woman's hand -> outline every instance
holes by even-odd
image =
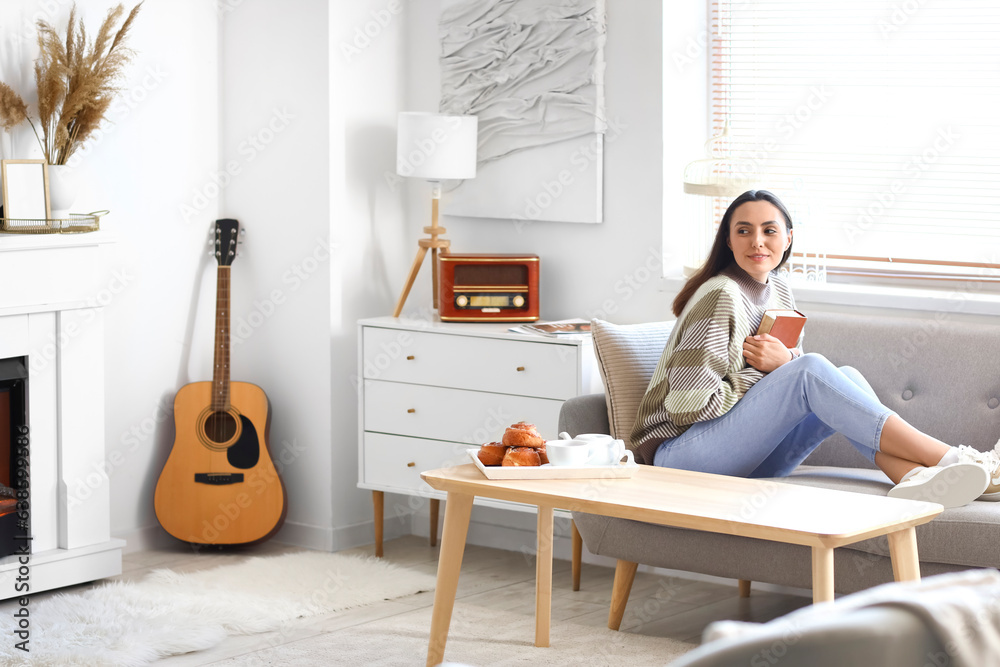
[[[743,354],[750,366],[765,373],[769,373],[792,360],[793,354],[780,340],[768,334],[763,334],[746,337],[743,348]]]

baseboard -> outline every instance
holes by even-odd
[[[473,506],[467,537],[467,544],[520,552],[533,558],[536,548],[536,537],[537,517],[536,513],[477,506]],[[553,557],[557,559],[570,560],[572,551],[571,540],[571,522],[569,518],[556,516],[553,525]],[[423,537],[429,537],[430,523],[427,507],[411,514],[407,533]],[[615,560],[605,558],[597,564],[614,566]],[[438,524],[443,523],[444,502],[442,509]],[[438,535],[441,535],[440,525]]]
[[[181,543],[170,535],[158,524],[154,524],[147,526],[113,533],[112,537],[124,540],[126,544],[123,550],[123,555],[141,551],[160,549]]]
[[[321,551],[332,551],[334,542],[332,528],[316,526],[286,520],[278,531],[271,539],[276,542]]]
[[[374,520],[365,521],[357,524],[333,528],[310,525],[286,520],[280,529],[271,539],[276,542],[315,550],[331,552],[372,544],[374,540]],[[115,533],[112,537],[125,540],[126,546],[123,553],[161,549],[181,543],[166,532],[157,522],[148,526]],[[412,512],[406,509],[405,497],[387,493],[386,511],[383,523],[384,541],[412,534],[411,523]],[[423,516],[428,517],[425,508]]]
[[[281,529],[270,539],[277,542],[323,551],[333,551],[334,540],[330,529],[285,521]],[[139,551],[144,551],[174,547],[179,544],[187,544],[169,535],[158,523],[144,527],[113,534],[115,538],[126,540],[126,546],[123,553],[127,554]]]
[[[374,519],[355,524],[330,528],[311,526],[286,521],[283,527],[274,538],[277,542],[323,551],[338,551],[374,543]],[[411,534],[411,524],[410,513],[389,509],[404,507],[406,503],[395,500],[406,497],[393,494],[386,494],[385,513],[383,520],[383,540],[389,540]]]
[[[367,521],[358,524],[331,529],[286,522],[284,526],[273,539],[278,542],[310,549],[333,552],[374,543],[374,521]],[[384,523],[384,541],[411,534],[408,517],[406,521],[386,519]]]

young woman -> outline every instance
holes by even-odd
[[[725,212],[706,264],[691,277],[672,304],[678,319],[642,401],[631,434],[637,462],[742,477],[786,477],[823,441],[838,431],[895,483],[888,495],[937,502],[951,508],[979,499],[1000,500],[1000,486],[991,480],[1000,476],[1000,456],[995,452],[981,453],[969,446],[952,447],[916,429],[878,401],[872,388],[855,368],[834,366],[820,354],[803,354],[800,345],[790,350],[771,335],[754,335],[766,309],[795,309],[795,302],[787,285],[775,272],[791,255],[793,228],[788,210],[773,193],[757,189],[738,196]]]

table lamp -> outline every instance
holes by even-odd
[[[438,271],[437,262],[438,252],[447,253],[451,242],[438,236],[447,231],[438,224],[441,180],[474,178],[476,174],[477,117],[414,112],[401,112],[398,119],[397,152],[397,174],[404,177],[421,178],[432,183],[432,222],[422,230],[430,237],[418,240],[418,250],[393,315],[398,318],[427,252],[431,249],[433,309],[438,309]]]

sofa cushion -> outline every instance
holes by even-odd
[[[952,445],[965,444],[983,451],[993,447],[1000,435],[1000,355],[988,352],[996,347],[998,326],[955,321],[954,314],[960,311],[963,301],[958,298],[947,310],[921,318],[811,313],[804,340],[805,351],[821,353],[837,366],[851,366],[859,370],[872,386],[881,402],[919,430]],[[839,435],[835,435],[805,459],[808,464],[832,466],[874,467]]]
[[[808,589],[812,587],[812,555],[810,547],[739,536],[668,527],[632,520],[573,512],[573,519],[589,551],[593,554],[658,567],[733,579],[743,579]],[[835,592],[848,593],[894,580],[889,557],[859,551],[849,546],[834,550]],[[919,550],[921,575],[926,576],[965,569],[965,565],[951,565],[926,561]],[[917,529],[918,544],[921,540],[920,525]]]
[[[965,506],[948,509],[929,523],[917,526],[918,554],[921,561],[976,567],[1000,567],[1000,502],[977,501]],[[892,485],[883,472],[877,470],[801,465],[790,476],[776,481],[884,496]],[[870,554],[889,556],[888,537],[880,536],[844,547]]]
[[[675,322],[660,322],[626,325],[618,325],[596,319],[591,321],[595,352],[605,389],[605,397],[612,435],[629,443],[628,438],[641,402]]]
[[[808,548],[757,539],[662,526],[629,520],[574,512],[574,521],[591,553],[655,566],[725,577],[743,578],[808,588],[811,584],[811,561]],[[1000,568],[1000,502],[977,501],[965,506],[947,509],[932,521],[915,527],[922,575],[973,567]],[[880,536],[836,549],[836,592],[848,592],[890,580],[888,537]],[[802,465],[787,478],[773,478],[774,482],[806,485],[845,491],[884,496],[892,484],[880,470]],[[773,568],[776,561],[781,563],[780,574]]]

